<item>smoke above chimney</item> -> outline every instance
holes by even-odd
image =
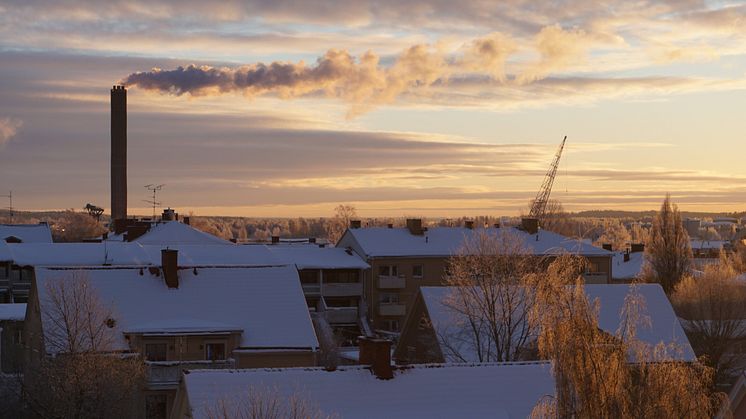
[[[115,84],[111,90],[111,212],[112,220],[125,220],[127,217],[127,91],[124,86]]]

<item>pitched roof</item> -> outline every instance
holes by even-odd
[[[392,419],[421,417],[516,418],[528,417],[542,397],[555,394],[555,386],[549,363],[524,363],[520,364],[457,364],[423,365],[397,368],[393,380],[378,380],[365,366],[341,367],[332,372],[319,368],[262,369],[252,370],[195,370],[184,374],[184,386],[194,419],[209,417],[208,412],[221,401],[230,403],[246,398],[250,389],[259,392],[275,392],[284,399],[297,397],[326,414],[347,418],[375,418],[384,417]]]
[[[210,245],[231,244],[231,242],[215,236],[211,234],[203,232],[179,221],[159,221],[157,222],[152,222],[147,232],[133,241],[143,244],[161,245],[172,244],[193,244]],[[120,242],[124,240],[124,234],[110,235],[106,241]]]
[[[457,253],[461,248],[466,240],[481,232],[494,235],[504,231],[515,235],[523,240],[527,248],[537,255],[548,255],[568,252],[589,256],[610,256],[611,252],[604,249],[545,230],[541,230],[536,234],[529,234],[515,228],[480,228],[472,229],[461,227],[431,227],[422,235],[414,235],[406,228],[365,227],[367,228],[348,229],[345,235],[351,235],[361,248],[367,257],[404,256],[450,256]],[[343,238],[339,243],[345,243]]]
[[[644,252],[635,252],[629,254],[631,260],[624,262],[624,252],[615,252],[612,261],[612,267],[613,279],[620,280],[630,280],[636,278],[640,275],[644,261]]]
[[[282,261],[278,258],[264,246],[255,246],[239,245],[228,242],[224,245],[196,245],[190,244],[142,245],[143,250],[147,253],[153,265],[161,265],[161,250],[166,248],[178,250],[178,263],[179,267],[240,266],[275,266],[288,265],[288,262]]]
[[[140,266],[152,264],[148,254],[143,250],[142,246],[136,243],[110,242],[104,243],[29,243],[7,244],[7,248],[11,255],[11,259],[16,265],[23,266],[101,266],[106,264],[114,266]]]
[[[371,267],[354,252],[349,252],[345,249],[330,247],[320,247],[316,245],[273,245],[267,247],[278,259],[289,264],[293,264],[299,269],[366,269]]]
[[[616,334],[622,321],[621,314],[625,299],[634,286],[646,303],[644,313],[650,320],[650,327],[638,326],[637,337],[640,341],[653,345],[660,343],[677,344],[683,352],[676,358],[688,361],[695,360],[695,355],[666,295],[658,284],[640,284],[636,285],[624,284],[588,284],[583,287],[590,302],[598,299],[599,307],[598,323],[600,328],[611,334]],[[474,362],[478,360],[473,341],[469,334],[461,333],[466,324],[466,318],[444,303],[453,291],[452,287],[421,287],[422,298],[441,347],[442,352],[447,361],[457,361],[464,357],[467,362]]]
[[[48,224],[44,223],[40,223],[38,224],[0,224],[0,241],[5,241],[6,238],[11,237],[16,237],[25,243],[52,243],[52,239],[51,230]]]
[[[0,304],[0,321],[8,320],[15,321],[22,321],[25,319],[26,309],[26,303],[13,303],[11,304]]]
[[[120,338],[115,349],[128,349],[122,333],[158,332],[162,333],[211,332],[242,329],[241,348],[317,348],[318,344],[296,270],[292,266],[255,268],[203,268],[194,273],[192,269],[179,270],[179,289],[168,289],[162,276],[152,275],[148,269],[131,268],[102,268],[78,270],[43,268],[35,270],[42,313],[50,308],[45,283],[67,277],[72,272],[87,279],[101,301],[113,310]],[[43,327],[52,327],[46,323]]]

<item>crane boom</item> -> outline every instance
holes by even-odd
[[[540,189],[535,199],[532,203],[529,217],[538,219],[540,221],[544,218],[548,202],[562,153],[566,142],[567,136],[564,137],[556,153],[553,161],[549,169],[546,174]]]

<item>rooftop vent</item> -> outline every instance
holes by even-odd
[[[422,226],[422,219],[417,218],[419,219],[407,219],[406,221],[406,225],[410,233],[414,235],[422,235],[424,234],[424,230]]]
[[[164,279],[168,288],[179,288],[178,273],[178,250],[172,249],[161,249],[162,261],[162,267],[164,275]]]
[[[392,343],[390,340],[364,337],[362,336],[358,338],[359,348],[359,361],[361,365],[370,365],[371,371],[378,379],[387,380],[393,378],[393,370],[391,366],[391,347]]]
[[[361,220],[352,220],[351,219],[349,228],[352,229],[360,229],[361,227]]]
[[[523,230],[529,234],[537,234],[539,230],[539,220],[536,218],[531,218],[527,217],[522,219],[522,223],[521,225]]]

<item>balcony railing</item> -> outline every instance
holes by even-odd
[[[325,296],[335,297],[336,296],[362,296],[362,283],[324,283],[322,287],[322,294]]]
[[[302,283],[302,287],[304,294],[320,294],[321,292],[321,285],[317,283],[313,284],[309,283]]]
[[[151,385],[174,385],[179,383],[183,370],[208,369],[230,369],[235,368],[235,360],[229,359],[218,361],[150,361],[146,362],[148,369],[148,383]]]
[[[609,278],[609,274],[606,272],[588,272],[583,274],[584,281],[589,284],[595,284],[604,283],[608,282]]]
[[[331,324],[353,324],[357,323],[358,319],[358,311],[357,307],[328,307],[324,312],[327,321]]]
[[[406,284],[406,281],[404,277],[390,276],[382,276],[378,275],[378,287],[381,288],[388,289],[397,288],[395,289],[405,288]]]
[[[406,312],[406,307],[404,304],[392,303],[381,303],[379,307],[379,315],[384,316],[404,316]]]

